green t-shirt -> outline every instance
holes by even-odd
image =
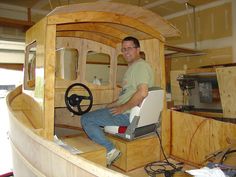
[[[119,96],[117,104],[120,105],[126,103],[132,96],[137,90],[138,86],[141,84],[147,84],[149,88],[150,87],[154,86],[154,76],[153,71],[151,67],[145,60],[141,59],[139,59],[129,67],[128,68],[124,76],[122,83],[122,89]]]

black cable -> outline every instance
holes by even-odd
[[[220,160],[220,164],[224,164],[223,163],[227,157],[227,155],[231,153],[235,153],[236,151],[236,150],[233,150],[229,149],[226,151],[226,154],[225,152],[223,156]]]
[[[160,144],[161,150],[165,159],[165,161],[158,161],[152,162],[147,164],[144,168],[146,172],[149,176],[154,177],[158,174],[164,174],[165,176],[166,177],[172,177],[174,173],[178,172],[176,171],[181,171],[183,167],[183,163],[174,164],[168,161],[167,157],[166,156],[163,148],[162,143],[160,136],[158,132],[156,132],[157,135],[160,142]],[[171,169],[167,169],[167,167],[171,167]],[[177,165],[181,165],[179,167],[175,166]]]

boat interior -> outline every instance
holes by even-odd
[[[120,91],[122,78],[128,66],[121,54],[121,40],[127,36],[135,36],[140,40],[141,50],[145,55],[144,59],[150,63],[155,73],[155,85],[163,89],[164,96],[167,92],[164,49],[165,45],[165,38],[179,36],[180,32],[171,24],[159,16],[149,11],[130,5],[100,2],[94,7],[93,3],[65,6],[57,8],[26,32],[26,42],[24,72],[24,83],[9,94],[7,98],[11,126],[10,137],[13,149],[14,163],[14,169],[17,176],[74,176],[78,175],[87,176],[148,176],[143,167],[149,163],[165,159],[161,150],[163,148],[168,158],[175,162],[184,162],[186,169],[204,166],[205,156],[217,150],[227,147],[227,140],[236,137],[236,127],[234,123],[211,118],[215,116],[222,119],[226,116],[229,120],[235,116],[235,104],[232,100],[236,95],[231,89],[234,83],[225,81],[234,77],[236,72],[235,67],[221,67],[211,70],[216,79],[218,92],[212,98],[215,105],[217,104],[222,112],[196,111],[183,110],[174,108],[168,104],[165,96],[162,101],[163,107],[161,114],[161,127],[160,134],[162,143],[160,143],[156,134],[151,134],[129,141],[107,133],[107,137],[122,151],[122,155],[110,168],[106,167],[106,155],[105,148],[92,142],[85,134],[80,123],[80,115],[88,111],[104,107],[116,99]],[[183,92],[187,90],[186,85],[180,88],[177,80],[172,80],[172,93],[181,100],[183,100]],[[68,108],[67,99],[73,94],[81,95],[89,99],[83,99],[80,105]],[[89,92],[79,84],[72,88],[70,86],[76,83],[81,83],[88,87],[92,95],[92,100]],[[195,104],[196,98],[184,103],[190,105]],[[201,69],[190,72],[201,73],[208,69]],[[100,85],[93,82],[95,77],[100,80]],[[186,75],[191,73],[182,73],[186,76],[180,81],[188,81]],[[183,172],[175,176],[190,176]],[[214,85],[214,81],[205,79]],[[200,99],[208,99],[203,95]],[[206,84],[200,87],[205,88]]]

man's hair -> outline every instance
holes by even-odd
[[[134,37],[130,36],[126,37],[122,40],[122,44],[124,41],[133,41],[134,44],[136,48],[140,48],[140,45],[139,40]]]

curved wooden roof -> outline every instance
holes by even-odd
[[[73,36],[86,38],[90,39],[92,35],[94,38],[103,38],[109,41],[110,43],[117,44],[120,40],[129,35],[135,36],[139,39],[144,39],[157,38],[164,42],[164,37],[168,37],[179,36],[180,32],[172,25],[167,21],[155,13],[140,7],[131,5],[117,3],[105,2],[98,2],[94,3],[88,3],[74,4],[72,5],[59,7],[52,11],[48,16],[48,24],[57,24],[57,36]]]

